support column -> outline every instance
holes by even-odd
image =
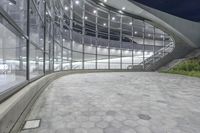
[[[111,19],[110,10],[108,13],[108,68],[110,71],[110,28],[111,24],[110,19]]]
[[[153,65],[155,62],[155,28],[154,26],[153,35]]]
[[[122,14],[120,17],[120,69],[122,69]]]
[[[98,42],[98,16],[97,18],[98,14],[98,10],[96,13],[96,18],[95,19],[97,20],[95,20],[96,34],[95,44],[96,46],[95,59],[95,69],[97,69],[97,53],[98,55],[97,50],[98,46],[97,48]]]
[[[43,71],[45,76],[46,74],[46,3],[44,0],[44,42],[43,40],[44,44],[44,49],[43,54],[44,58],[43,56],[43,63],[44,61],[43,66]]]
[[[27,65],[26,66],[26,79],[29,80],[30,80],[30,71],[29,73],[30,69],[29,70],[30,63],[29,61],[30,57],[30,53],[29,55],[30,51],[29,53],[30,47],[30,39],[29,41],[30,37],[30,25],[29,27],[30,23],[30,0],[27,0],[27,36],[29,37],[26,42],[26,57],[27,55],[26,61]]]
[[[143,20],[144,25],[143,38],[143,68],[145,71],[145,36],[146,32],[145,27],[145,22]]]
[[[71,55],[70,68],[71,69],[73,69],[73,64],[72,66],[73,60],[73,0],[70,0],[70,43]]]
[[[62,17],[60,22],[60,26],[61,38],[61,43],[62,41],[61,47],[62,45],[61,50],[61,72],[63,69],[63,45],[65,40],[62,39],[64,39],[63,36],[64,29],[63,26],[63,20],[64,22],[63,18],[63,14],[64,10],[63,12],[64,9],[61,9],[61,15]]]
[[[84,69],[84,62],[85,58],[84,60],[85,57],[85,53],[84,55],[85,51],[85,0],[83,0],[83,6],[82,19],[82,69]]]
[[[134,65],[134,48],[135,50],[134,43],[134,19],[132,17],[132,68]]]

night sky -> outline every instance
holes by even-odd
[[[193,21],[200,22],[200,0],[128,0],[131,1],[135,1],[148,6],[154,8],[168,13],[179,17],[187,19]]]

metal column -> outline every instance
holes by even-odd
[[[71,55],[70,68],[71,69],[73,69],[73,64],[72,66],[73,60],[73,0],[70,0],[70,43]]]
[[[97,18],[98,14],[98,10],[96,13],[95,23],[96,29],[96,36],[95,43],[96,47],[95,60],[95,69],[97,69],[97,53],[98,55],[97,50],[98,46],[97,48],[98,42],[98,16]]]
[[[144,25],[143,38],[143,68],[145,71],[145,36],[146,32],[145,27],[146,29],[145,24],[145,22],[143,20]]]
[[[82,69],[84,69],[84,62],[85,58],[84,60],[85,57],[85,53],[84,55],[85,51],[85,0],[83,0],[83,6],[82,19]]]
[[[122,14],[120,17],[120,69],[122,69]]]
[[[110,19],[111,18],[110,11],[108,13],[108,69],[110,69],[110,28],[111,24]]]

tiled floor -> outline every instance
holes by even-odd
[[[200,133],[200,79],[183,76],[166,74],[152,73],[140,73],[135,72],[133,73],[101,73],[79,74],[71,75],[63,77],[53,82],[44,92],[36,103],[30,115],[27,119],[41,119],[41,123],[40,128],[36,129],[20,131],[23,133]]]

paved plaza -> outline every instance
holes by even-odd
[[[112,73],[100,73],[78,74],[70,75],[57,79],[48,86],[37,101],[27,119],[28,120],[37,119],[41,119],[41,124],[39,128],[28,130],[22,130],[21,133],[200,133],[200,79],[178,75],[144,72],[114,72]]]

